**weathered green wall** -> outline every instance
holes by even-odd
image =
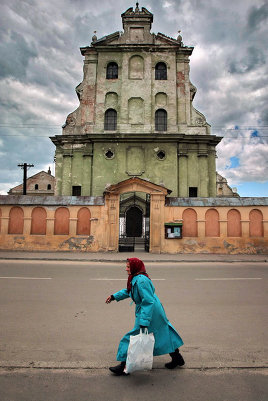
[[[189,197],[189,187],[198,187],[198,196],[204,197],[215,196],[216,187],[215,156],[215,150],[205,144],[199,145],[195,143],[179,144],[179,150],[176,142],[131,142],[129,135],[126,140],[105,142],[103,135],[103,142],[99,141],[81,148],[72,146],[68,150],[65,145],[64,154],[58,154],[57,173],[59,178],[57,191],[57,195],[72,195],[72,186],[82,186],[82,196],[101,196],[108,185],[117,183],[133,176],[138,176],[149,181],[166,187],[172,191],[172,196]],[[165,156],[162,160],[157,157],[158,151],[165,151]],[[112,158],[106,158],[105,153],[110,150],[114,154]]]
[[[151,144],[120,143],[111,145],[110,143],[95,144],[93,166],[93,192],[94,196],[101,195],[108,184],[113,184],[127,179],[135,175],[143,179],[147,179],[154,183],[164,185],[173,191],[173,193],[177,193],[177,177],[175,173],[177,166],[177,158],[176,147],[171,144],[160,143],[155,146]],[[136,148],[139,154],[143,154],[143,157],[138,159],[131,158],[131,164],[128,160],[128,154],[133,150],[135,155]],[[167,157],[163,160],[159,160],[156,155],[156,149],[164,149]],[[110,159],[106,159],[104,155],[105,151],[110,148],[114,151],[114,158]]]

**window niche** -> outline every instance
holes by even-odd
[[[158,107],[163,107],[167,106],[167,94],[163,92],[160,92],[155,95],[155,105]]]
[[[116,92],[107,92],[105,96],[105,107],[108,109],[116,109],[118,105],[118,96]]]
[[[129,79],[140,80],[142,80],[144,77],[144,61],[142,57],[138,55],[134,55],[136,56],[132,56],[129,61]]]
[[[144,100],[141,98],[130,98],[128,101],[128,120],[129,124],[144,124]]]

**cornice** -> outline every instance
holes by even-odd
[[[215,135],[192,135],[179,133],[169,134],[154,134],[150,133],[146,134],[142,133],[138,133],[104,134],[99,134],[94,134],[72,135],[58,135],[50,138],[53,143],[57,146],[58,145],[70,144],[103,143],[111,142],[112,143],[130,143],[128,142],[146,143],[150,142],[152,143],[156,142],[179,143],[204,143],[212,145],[217,145],[221,140],[223,138]]]

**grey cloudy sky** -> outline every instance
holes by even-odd
[[[90,44],[93,31],[97,31],[98,38],[122,29],[121,13],[130,7],[135,7],[135,2],[119,0],[117,2],[89,0],[1,0],[0,11],[0,193],[5,194],[9,189],[22,181],[22,172],[16,165],[22,162],[34,163],[35,167],[27,174],[32,175],[51,166],[53,171],[54,146],[48,137],[59,134],[68,114],[78,107],[78,101],[74,89],[82,80],[83,61],[79,48]],[[191,60],[191,80],[198,90],[193,105],[205,115],[212,128],[212,133],[225,137],[218,147],[217,171],[228,179],[229,185],[238,187],[238,192],[243,196],[268,196],[268,71],[267,67],[268,3],[263,0],[148,0],[139,3],[154,14],[153,33],[161,32],[172,37],[177,37],[177,31],[181,29],[184,44],[195,47]]]

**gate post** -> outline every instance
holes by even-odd
[[[161,253],[161,244],[164,237],[164,212],[165,194],[160,192],[154,193],[152,191],[150,201],[151,199],[150,206],[150,252],[155,253]]]
[[[108,215],[108,251],[118,251],[119,231],[119,199],[120,195],[115,193],[106,193],[105,196],[105,203],[107,203]]]

